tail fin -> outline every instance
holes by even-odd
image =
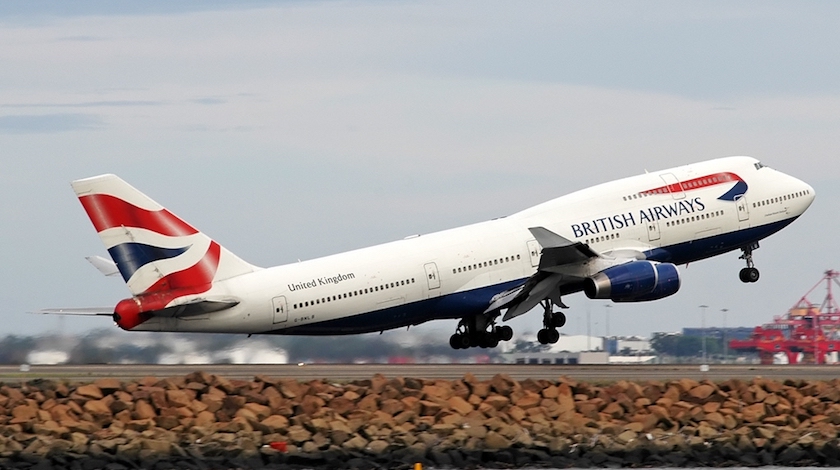
[[[108,251],[133,295],[178,291],[177,296],[202,293],[210,289],[213,283],[260,269],[245,262],[193,227],[115,175],[106,174],[71,182],[73,188]]]

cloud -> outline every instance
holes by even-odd
[[[42,115],[20,115],[0,116],[0,133],[5,134],[47,134],[80,130],[101,128],[103,125],[102,120],[99,116],[83,114],[46,114]]]
[[[0,105],[0,108],[77,108],[100,107],[119,107],[142,106],[159,106],[167,103],[163,101],[141,100],[105,100],[101,101],[97,101],[62,103],[49,102],[17,103],[13,103]]]

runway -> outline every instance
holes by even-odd
[[[325,379],[330,381],[343,382],[368,378],[378,373],[386,377],[406,377],[454,380],[471,373],[483,381],[497,374],[506,374],[519,381],[529,378],[555,380],[563,376],[576,380],[592,382],[612,382],[622,380],[644,381],[651,380],[664,381],[685,378],[697,380],[708,379],[715,382],[736,378],[747,380],[757,376],[780,381],[788,379],[817,380],[829,380],[840,377],[840,367],[823,365],[801,365],[797,366],[779,365],[768,366],[752,365],[711,365],[708,372],[701,372],[699,365],[528,365],[506,364],[312,364],[284,364],[258,365],[246,364],[136,365],[115,364],[111,365],[32,365],[25,371],[19,366],[0,366],[0,381],[10,383],[44,379],[84,382],[106,377],[130,380],[150,376],[161,378],[185,375],[195,371],[202,371],[232,379],[250,380],[257,376],[294,378],[301,381]]]

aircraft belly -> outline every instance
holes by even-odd
[[[780,230],[794,221],[799,216],[795,216],[784,220],[740,230],[708,236],[690,241],[653,249],[645,252],[646,258],[654,261],[667,262],[675,264],[684,264],[722,254],[739,248],[767,237]]]

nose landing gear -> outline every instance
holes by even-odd
[[[743,254],[738,258],[746,260],[745,261],[748,266],[740,270],[739,275],[740,280],[745,283],[753,283],[758,281],[760,275],[758,269],[754,267],[754,264],[752,254],[753,250],[759,247],[757,242],[751,245],[741,248]]]

